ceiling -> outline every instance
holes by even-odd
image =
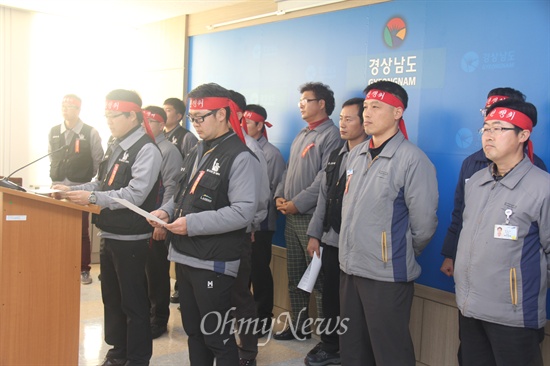
[[[115,24],[140,25],[188,14],[192,14],[244,2],[250,0],[0,0],[0,6],[4,6],[54,15],[85,19],[89,20],[96,16],[100,23],[110,22]]]

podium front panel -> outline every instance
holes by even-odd
[[[0,365],[78,365],[80,293],[81,227],[81,211],[73,208],[51,203],[43,199],[37,199],[31,194],[15,193],[0,191],[2,219],[0,225],[1,233],[0,256]]]

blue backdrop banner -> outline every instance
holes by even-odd
[[[291,142],[299,130],[305,126],[297,106],[300,84],[311,81],[319,81],[329,85],[335,93],[336,107],[332,117],[336,124],[342,103],[352,97],[364,97],[362,90],[373,81],[385,79],[402,84],[409,94],[409,106],[404,115],[410,140],[419,146],[436,166],[440,194],[438,214],[439,225],[433,240],[419,258],[423,272],[417,283],[453,292],[453,281],[439,271],[443,257],[439,254],[450,220],[454,193],[461,164],[464,158],[482,147],[477,131],[484,123],[479,111],[484,105],[488,91],[496,87],[511,87],[522,91],[538,110],[538,124],[532,136],[536,154],[550,167],[549,87],[550,83],[550,1],[513,1],[487,0],[482,1],[396,1],[211,34],[190,37],[189,89],[206,82],[214,82],[245,95],[249,103],[261,104],[267,109],[268,119],[274,126],[269,131],[270,141],[276,145],[287,160]],[[282,230],[285,220],[280,218],[275,243],[284,246]]]

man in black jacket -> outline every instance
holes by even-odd
[[[223,319],[230,318],[232,288],[238,272],[246,227],[252,222],[257,209],[257,172],[260,168],[258,160],[244,144],[244,138],[236,112],[236,106],[227,90],[216,84],[203,84],[189,93],[189,117],[202,140],[191,151],[184,161],[183,174],[173,200],[152,213],[169,224],[163,225],[169,232],[167,239],[170,243],[168,258],[176,263],[176,271],[179,287],[182,322],[188,338],[190,365],[211,366],[215,358],[218,366],[240,364],[235,338],[232,333],[234,324],[226,323]],[[149,221],[154,227],[159,224]],[[229,129],[229,121],[233,130]]]

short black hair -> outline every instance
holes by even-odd
[[[264,121],[267,119],[267,113],[265,109],[265,108],[260,105],[254,104],[250,104],[246,106],[245,110],[247,110],[256,113],[261,116],[263,117]],[[265,124],[264,124],[262,129],[262,133],[264,132],[266,128]],[[256,124],[258,123],[257,121]]]
[[[488,92],[487,98],[497,95],[508,97],[509,99],[513,99],[517,100],[524,101],[526,100],[526,96],[521,92],[518,90],[508,87],[500,87],[492,89],[489,93]]]
[[[181,115],[182,117],[178,122],[182,120],[185,115],[186,110],[186,106],[184,102],[181,99],[177,98],[169,98],[164,101],[163,105],[169,105],[173,107],[176,112],[177,113]]]
[[[234,90],[229,90],[230,95],[231,93],[231,98],[237,105],[242,112],[244,112],[246,110],[247,102],[246,104],[246,99],[244,95]]]
[[[216,97],[232,99],[231,93],[225,88],[215,83],[205,83],[207,84],[202,84],[193,89],[188,95],[188,98],[196,99],[212,97]],[[231,114],[231,111],[229,107],[225,107],[226,113],[226,121],[230,121],[229,120]]]
[[[392,94],[398,98],[403,104],[405,110],[408,105],[408,95],[404,88],[400,85],[391,81],[387,81],[383,80],[384,81],[378,81],[373,83],[369,85],[363,90],[366,95],[370,90],[375,89],[381,90]]]
[[[351,98],[343,103],[342,108],[343,108],[347,106],[357,105],[358,107],[358,115],[360,119],[360,123],[363,124],[364,120],[363,118],[364,104],[364,98]]]
[[[163,119],[165,124],[167,120],[167,115],[163,108],[161,108],[157,106],[148,106],[143,109],[146,110],[147,110],[155,114],[157,114],[161,116]]]
[[[136,91],[130,90],[121,89],[117,89],[108,93],[105,100],[117,100],[135,103],[137,105],[140,107],[142,106],[142,99]],[[143,122],[143,116],[142,112],[136,112],[137,119],[139,123]],[[123,112],[125,116],[129,116],[131,112]]]
[[[334,93],[329,86],[319,82],[310,82],[300,86],[300,93],[303,93],[307,91],[312,91],[317,99],[325,101],[325,110],[328,116],[330,116],[334,110],[335,104]]]
[[[245,110],[247,110],[251,111],[260,115],[265,119],[267,119],[267,113],[265,109],[265,108],[260,105],[254,104],[250,104],[246,106]]]

